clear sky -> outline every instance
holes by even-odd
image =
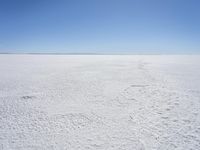
[[[160,53],[200,53],[200,0],[0,0],[0,52],[9,52],[48,53],[107,53]]]

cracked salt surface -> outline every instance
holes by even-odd
[[[127,150],[142,150],[146,149],[150,150],[161,149],[165,150],[177,149],[182,150],[189,149],[200,150],[200,56],[167,56],[123,55],[125,56],[99,55],[38,55],[0,55],[0,149],[7,150],[21,150],[50,149],[55,150],[73,149],[78,149]]]

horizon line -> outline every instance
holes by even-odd
[[[112,52],[108,53],[94,52],[65,52],[67,53],[61,52],[0,52],[0,54],[8,54],[12,55],[13,54],[30,55],[200,55],[200,53],[139,53],[123,52]]]

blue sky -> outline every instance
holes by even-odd
[[[0,52],[33,53],[119,53],[135,53],[140,54],[147,53],[158,53],[162,54],[179,53],[200,53],[200,0],[0,0]]]

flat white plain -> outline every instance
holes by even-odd
[[[168,150],[177,149],[181,150],[192,149],[196,150],[200,148],[200,56],[188,55],[127,55],[2,55],[0,57],[0,149],[11,150],[34,150],[38,149],[73,150],[97,150],[95,149],[104,150]]]

